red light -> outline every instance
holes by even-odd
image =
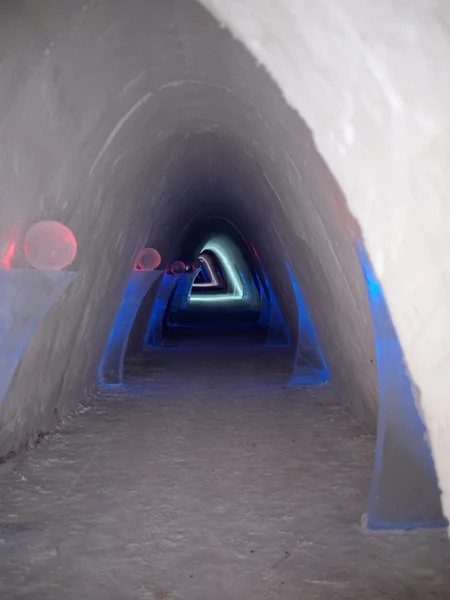
[[[16,247],[16,242],[12,241],[8,247],[5,253],[2,265],[5,269],[11,269],[12,267],[12,259],[15,253]]]
[[[261,261],[257,251],[254,245],[252,244],[251,243],[251,247],[254,254],[258,261],[259,262],[261,263]]]

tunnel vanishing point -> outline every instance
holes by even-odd
[[[151,357],[178,343],[182,331],[218,338],[231,332],[256,336],[246,353],[258,352],[258,347],[286,349],[290,360],[284,383],[294,390],[329,388],[368,435],[377,434],[370,484],[360,509],[369,530],[404,530],[445,527],[450,513],[449,303],[448,246],[450,235],[449,105],[450,7],[444,2],[324,2],[237,0],[95,0],[22,0],[4,2],[0,9],[0,280],[0,458],[7,466],[93,395],[125,391],[127,362],[144,350]],[[24,240],[29,227],[44,220],[65,224],[76,240],[76,257],[61,271],[30,267]],[[141,248],[155,248],[162,260],[155,270],[135,269]],[[170,271],[174,261],[182,261],[183,269]]]

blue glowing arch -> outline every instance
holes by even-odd
[[[373,477],[366,516],[367,528],[372,529],[414,529],[420,527],[444,527],[447,523],[443,515],[440,500],[440,493],[434,463],[426,437],[426,430],[417,408],[412,386],[404,364],[403,353],[379,282],[376,277],[363,245],[358,242],[356,249],[366,282],[372,318],[378,374],[379,401],[377,442]]]
[[[189,302],[191,289],[200,269],[196,269],[194,272],[185,274],[180,277],[176,285],[171,301],[168,306],[167,324],[171,326],[178,326],[177,322],[173,320],[173,314],[181,311],[185,311],[189,310]]]
[[[298,318],[298,329],[297,348],[294,362],[294,366],[290,381],[290,385],[308,385],[323,384],[329,382],[329,373],[319,345],[318,340],[303,297],[290,264],[286,261],[286,266],[296,299]]]
[[[125,355],[129,336],[135,319],[140,306],[145,296],[153,286],[158,285],[164,272],[160,271],[140,271],[134,270],[124,294],[123,300],[103,354],[98,373],[98,381],[101,386],[119,386],[123,385],[123,375]]]
[[[260,257],[253,243],[251,247],[255,258],[258,265],[261,276],[257,273],[257,278],[259,285],[261,301],[259,324],[264,324],[268,326],[267,334],[266,345],[271,346],[291,346],[291,337],[280,307],[266,274],[262,266]]]
[[[158,347],[162,346],[162,341],[164,321],[168,305],[179,281],[185,275],[168,273],[164,273],[150,320],[145,342],[144,347],[148,349],[154,347]]]
[[[67,288],[77,276],[77,272],[69,271],[48,271],[25,269],[0,269],[0,407],[3,402],[11,381],[21,358],[37,328],[49,310],[60,298]]]

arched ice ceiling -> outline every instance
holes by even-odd
[[[285,266],[286,259],[305,294],[336,390],[370,426],[375,426],[377,393],[373,341],[365,286],[352,241],[360,234],[337,184],[315,147],[315,141],[333,170],[360,222],[389,300],[430,423],[439,460],[439,432],[426,401],[441,402],[444,378],[431,379],[435,371],[423,348],[435,347],[439,364],[446,357],[439,337],[434,335],[440,322],[445,325],[445,305],[439,303],[437,271],[428,257],[441,250],[439,235],[434,238],[435,251],[420,253],[422,243],[416,203],[428,180],[437,183],[429,200],[438,203],[443,141],[435,141],[436,163],[424,151],[425,143],[445,120],[441,95],[414,96],[414,85],[437,82],[419,59],[417,81],[398,90],[386,68],[385,47],[399,73],[405,65],[402,50],[413,48],[418,35],[426,43],[426,57],[438,58],[448,46],[433,24],[431,8],[423,22],[401,30],[400,47],[394,46],[395,28],[383,24],[389,16],[394,24],[411,15],[407,9],[386,4],[365,14],[322,3],[282,3],[262,6],[255,1],[208,3],[270,68],[290,103],[302,114],[290,109],[265,69],[256,65],[251,54],[198,3],[184,0],[100,0],[82,3],[78,0],[24,0],[3,4],[0,15],[0,130],[2,138],[0,173],[0,253],[5,253],[13,240],[18,244],[32,221],[49,218],[61,220],[75,232],[80,252],[73,266],[80,274],[48,315],[26,351],[0,413],[0,455],[17,448],[38,431],[47,430],[56,412],[65,414],[94,383],[97,367],[139,248],[146,239],[170,261],[173,245],[185,226],[200,211],[228,215],[257,248],[294,334],[296,326],[295,300]],[[431,275],[429,293],[415,293],[427,266]],[[396,209],[407,214],[394,245]],[[403,307],[416,308],[411,335]],[[438,316],[429,328],[423,325],[435,301]],[[422,152],[424,169],[412,169]],[[373,49],[376,34],[387,43]],[[423,344],[412,343],[421,330],[424,334]],[[413,110],[403,100],[414,97]]]
[[[297,321],[295,300],[284,262],[288,259],[309,304],[336,390],[371,427],[375,428],[377,400],[373,342],[365,286],[351,240],[352,222],[335,180],[316,150],[308,127],[287,104],[265,69],[256,65],[252,55],[197,2],[182,0],[145,0],[47,1],[25,0],[2,6],[0,33],[3,60],[0,67],[0,122],[2,141],[0,227],[0,252],[5,252],[14,238],[19,243],[31,221],[48,218],[60,220],[72,229],[78,240],[78,254],[73,267],[80,274],[61,301],[48,315],[27,350],[0,413],[0,454],[18,446],[36,431],[47,429],[56,409],[63,414],[94,384],[98,364],[138,250],[146,240],[161,252],[164,261],[171,260],[171,248],[187,223],[207,206],[209,214],[226,212],[257,248],[294,334]]]

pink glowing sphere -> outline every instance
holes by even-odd
[[[28,230],[25,236],[24,243],[24,250],[26,259],[31,266],[37,269],[44,270],[61,270],[71,264],[76,257],[77,249],[77,242],[75,237],[71,230],[60,222],[54,221],[41,221],[32,225]]]
[[[186,264],[181,261],[177,261],[173,262],[170,268],[171,273],[174,274],[179,274],[184,273],[186,269]]]
[[[161,257],[159,253],[156,249],[150,248],[144,248],[139,254],[137,260],[137,266],[142,270],[151,271],[157,268],[161,263]]]

